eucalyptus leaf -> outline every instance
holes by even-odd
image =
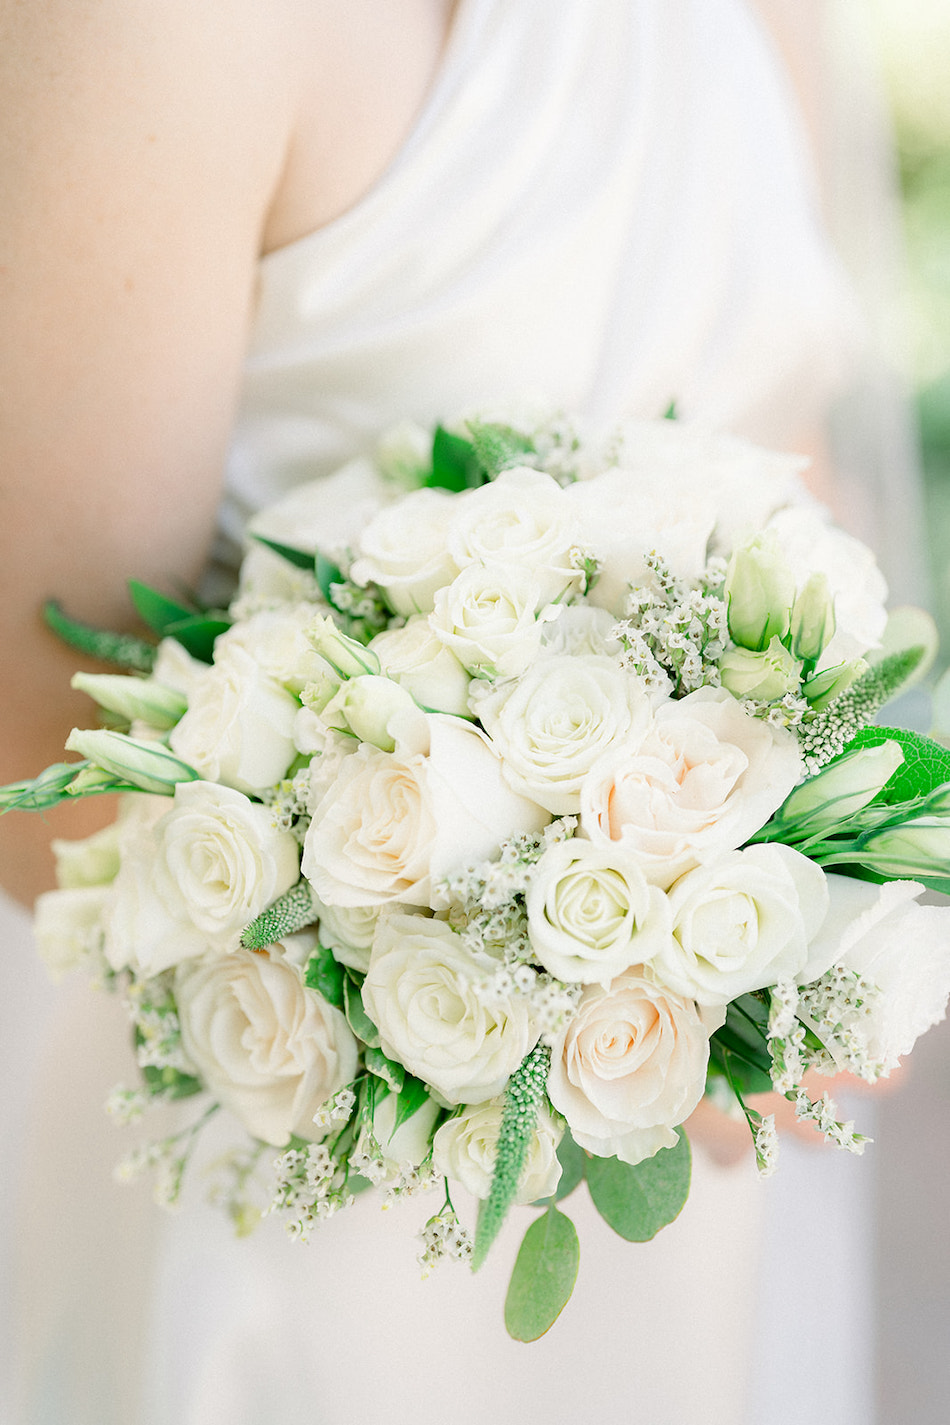
[[[378,1030],[367,1014],[363,1005],[359,984],[350,974],[345,974],[343,984],[345,1016],[354,1034],[369,1048],[380,1048],[380,1038]]]
[[[296,567],[310,572],[314,572],[315,558],[313,553],[293,547],[260,535],[253,535],[254,539]]]
[[[569,1128],[566,1128],[557,1150],[557,1156],[562,1168],[562,1172],[555,1195],[558,1201],[562,1200],[575,1190],[585,1175],[587,1155],[574,1141]]]
[[[308,960],[305,975],[305,986],[319,992],[327,1002],[341,1010],[344,1006],[344,988],[345,974],[342,967],[333,956],[332,951],[319,944]]]
[[[898,728],[867,726],[859,731],[848,745],[847,751],[876,746],[886,741],[896,741],[903,751],[904,760],[885,785],[876,800],[891,803],[901,802],[928,795],[938,787],[950,782],[950,751],[932,739],[914,731]]]
[[[642,1242],[652,1239],[658,1231],[677,1217],[688,1197],[691,1171],[691,1153],[685,1132],[680,1130],[676,1147],[662,1149],[653,1156],[635,1165],[626,1164],[615,1158],[590,1157],[586,1169],[587,1182],[593,1202],[603,1219],[625,1240]]]
[[[528,1228],[519,1251],[508,1289],[505,1305],[505,1323],[509,1334],[516,1340],[527,1342],[540,1338],[553,1324],[571,1296],[576,1280],[579,1263],[579,1242],[573,1222],[552,1205]]]

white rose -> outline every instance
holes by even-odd
[[[589,654],[616,657],[621,651],[621,645],[614,633],[618,620],[606,609],[593,606],[585,602],[566,606],[556,621],[545,624],[542,636],[542,654],[579,656]]]
[[[365,974],[368,968],[373,940],[380,911],[380,906],[333,907],[324,905],[315,898],[315,909],[319,919],[319,943],[331,951],[338,962]]]
[[[448,586],[438,590],[429,625],[441,641],[454,652],[463,666],[476,676],[508,678],[520,675],[538,655],[545,624],[558,616],[561,606],[545,605],[540,582],[529,570],[516,566],[474,564],[469,566]]]
[[[580,787],[595,762],[612,748],[643,736],[650,722],[650,703],[637,678],[621,669],[608,657],[563,655],[543,658],[518,680],[492,687],[474,706],[503,761],[504,774],[513,788],[558,816],[580,810]]]
[[[298,567],[257,540],[252,540],[245,554],[240,568],[238,593],[229,610],[233,618],[246,618],[261,610],[272,609],[305,601],[312,607],[323,604],[314,571]]]
[[[131,965],[145,975],[156,974],[184,959],[201,955],[210,948],[223,955],[235,951],[243,928],[298,880],[298,847],[292,835],[274,829],[272,813],[232,789],[208,782],[180,783],[173,802],[163,797],[142,798],[120,827],[120,869],[113,886],[115,893],[107,920],[106,952],[113,969]]]
[[[389,630],[376,636],[369,645],[378,656],[385,673],[408,691],[419,705],[430,710],[464,717],[468,711],[468,694],[471,678],[456,657],[433,632],[426,617],[420,615],[410,618],[402,628]]]
[[[460,1114],[440,1126],[433,1140],[433,1164],[441,1175],[458,1182],[475,1197],[485,1199],[489,1195],[495,1164],[504,1099],[501,1097],[463,1109]],[[542,1106],[527,1151],[526,1159],[520,1175],[515,1203],[527,1204],[552,1196],[561,1177],[561,1167],[556,1151],[564,1130],[556,1123],[546,1106]]]
[[[693,1002],[664,989],[631,969],[606,987],[589,985],[584,991],[575,1014],[553,1044],[548,1090],[551,1102],[565,1117],[577,1144],[598,1156],[615,1156],[632,1165],[677,1142],[674,1128],[685,1120],[703,1097],[709,1050],[708,1037],[715,1024]]]
[[[248,524],[248,532],[307,552],[318,550],[344,569],[348,566],[353,550],[357,548],[361,533],[377,512],[391,497],[391,491],[371,460],[359,457],[350,461],[329,475],[296,486],[282,499],[253,515]],[[309,443],[309,431],[304,439]]]
[[[551,476],[527,466],[505,470],[494,480],[469,493],[454,506],[447,538],[448,549],[460,570],[473,563],[524,567],[540,582],[543,603],[553,602],[581,587],[582,574],[571,562],[571,550],[577,546],[577,520],[564,491]]]
[[[484,734],[467,722],[434,714],[428,718],[430,733],[429,754],[384,753],[365,743],[338,763],[333,781],[316,781],[311,824],[306,837],[302,866],[316,893],[326,905],[363,906],[395,901],[438,907],[445,901],[439,882],[452,870],[496,854],[499,842],[515,832],[539,830],[549,819],[539,807],[512,792],[502,776],[500,763]]]
[[[305,987],[298,967],[285,962],[277,945],[265,955],[241,950],[226,958],[210,957],[178,967],[175,978],[175,997],[180,1017],[183,1047],[207,1088],[256,1137],[275,1146],[286,1146],[292,1134],[312,1141],[320,1136],[312,1120],[320,1106],[355,1077],[359,1047],[342,1014],[316,992]]]
[[[859,541],[830,523],[824,511],[803,505],[777,512],[769,524],[801,588],[812,574],[824,573],[834,602],[835,633],[821,655],[820,668],[827,668],[855,659],[880,643],[887,621],[885,603],[888,588],[871,551]]]
[[[293,738],[295,716],[299,705],[293,695],[262,671],[246,649],[231,645],[195,685],[189,696],[189,708],[170,736],[171,749],[209,782],[221,781],[243,792],[257,793],[278,783],[297,754]]]
[[[549,846],[535,867],[527,897],[530,940],[535,956],[553,976],[564,981],[605,984],[634,964],[644,964],[658,954],[670,938],[671,918],[666,896],[658,889],[648,885],[634,858],[617,847],[603,848],[577,838]]]
[[[447,1103],[480,1102],[501,1092],[509,1078],[538,1039],[524,999],[514,996],[500,1007],[483,1005],[475,990],[485,973],[446,923],[419,915],[392,912],[380,918],[362,994],[367,1013],[378,1027],[383,1051],[439,1093]]]
[[[705,1005],[724,1005],[747,992],[798,976],[808,959],[808,944],[825,918],[828,907],[827,879],[819,866],[788,846],[778,844],[754,846],[725,854],[710,865],[694,869],[673,884],[668,893],[673,920],[672,935],[651,963],[651,969],[664,985]]]
[[[152,675],[156,680],[181,693],[188,699],[195,688],[208,671],[208,665],[192,656],[176,639],[168,637],[159,642],[152,671]]]
[[[763,825],[796,785],[802,761],[794,735],[748,715],[726,690],[704,687],[680,700],[662,703],[645,735],[606,755],[586,777],[581,793],[581,826],[595,844],[617,843],[636,856],[648,880],[665,888],[692,867],[706,863],[737,847]]]
[[[235,646],[244,649],[263,673],[296,694],[300,693],[307,684],[318,679],[329,671],[327,663],[314,649],[307,632],[313,627],[316,610],[312,603],[302,602],[275,609],[262,610],[235,624],[217,639],[215,645],[215,664],[219,663]]]
[[[832,908],[812,947],[812,959],[799,981],[816,979],[835,963],[862,976],[880,990],[863,1012],[847,1016],[846,1027],[864,1044],[870,1062],[882,1065],[885,1077],[912,1048],[919,1035],[944,1018],[950,989],[950,906],[917,905],[916,899],[925,889],[915,882],[898,881],[877,885],[830,873],[827,877]]]
[[[388,602],[395,612],[406,616],[431,610],[436,592],[456,577],[459,567],[447,549],[446,534],[457,497],[443,490],[421,489],[403,497],[396,504],[382,509],[363,531],[359,540],[360,557],[352,565],[351,576],[357,584],[376,583],[384,592]]]
[[[34,905],[33,929],[38,952],[52,978],[57,981],[73,970],[98,960],[104,947],[104,917],[112,892],[108,884],[75,886],[50,891],[40,895]]]

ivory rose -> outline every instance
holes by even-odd
[[[321,1136],[312,1119],[322,1104],[356,1076],[358,1045],[342,1013],[303,983],[300,968],[285,961],[279,944],[263,954],[240,950],[225,958],[211,956],[178,967],[174,987],[184,1050],[213,1096],[238,1117],[251,1134],[274,1146],[286,1146],[292,1134],[313,1141]]]
[[[708,1036],[723,1018],[703,1011],[691,1000],[675,995],[634,967],[606,986],[587,985],[575,1013],[554,1041],[547,1090],[552,1103],[565,1117],[577,1144],[598,1156],[615,1156],[632,1165],[677,1142],[674,1128],[686,1119],[703,1096],[709,1051]]]
[[[393,910],[381,916],[362,993],[367,1013],[379,1029],[383,1052],[397,1060],[451,1104],[479,1102],[499,1094],[538,1038],[524,998],[514,995],[500,1007],[494,1001],[490,1007],[481,1003],[475,988],[484,979],[485,969],[464,949],[457,934],[443,921]]]
[[[490,678],[516,677],[525,671],[538,655],[545,624],[558,616],[561,606],[547,605],[540,581],[531,571],[519,566],[509,567],[498,564],[471,564],[451,584],[438,590],[429,625],[445,646],[451,649],[462,664],[472,675]]]
[[[615,847],[603,848],[576,838],[549,846],[536,865],[527,896],[530,941],[536,957],[551,974],[564,981],[605,984],[632,965],[647,962],[664,949],[671,935],[671,916],[666,896],[646,881],[634,857]]]
[[[351,576],[359,585],[373,581],[382,589],[393,612],[407,616],[431,611],[436,591],[453,580],[459,571],[459,566],[447,548],[446,531],[455,511],[457,497],[438,489],[420,489],[405,496],[396,504],[382,509],[362,533],[359,540],[360,557],[352,565]]]
[[[472,725],[452,717],[428,716],[430,743],[428,753],[385,753],[365,743],[340,761],[332,779],[316,780],[311,822],[305,841],[302,868],[320,899],[328,906],[368,906],[397,901],[437,907],[444,901],[439,882],[452,870],[493,855],[501,839],[516,832],[539,830],[549,818],[539,807],[512,792],[502,776],[499,760],[484,735]]]
[[[384,672],[407,690],[422,708],[465,717],[468,712],[468,695],[471,679],[454,654],[433,632],[426,616],[411,617],[403,627],[389,630],[376,636],[369,645],[379,657]]]
[[[642,735],[609,753],[592,768],[581,789],[581,826],[596,845],[618,844],[635,856],[648,880],[665,888],[694,866],[708,863],[726,851],[737,848],[767,821],[798,781],[801,764],[797,741],[791,733],[748,715],[726,690],[704,687],[680,700],[665,700]]]
[[[487,1102],[464,1108],[459,1115],[441,1125],[433,1138],[433,1165],[439,1173],[459,1183],[476,1198],[483,1199],[489,1196],[495,1164],[504,1100],[499,1096]],[[546,1106],[541,1106],[519,1179],[515,1203],[526,1204],[551,1196],[555,1191],[561,1176],[561,1167],[556,1151],[564,1130],[557,1124]]]

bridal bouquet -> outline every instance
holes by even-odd
[[[513,1203],[537,1207],[517,1260],[505,1309],[510,1333],[534,1340],[569,1298],[578,1266],[577,1233],[558,1203],[585,1179],[595,1206],[621,1237],[645,1241],[678,1214],[687,1196],[691,1158],[683,1125],[705,1094],[747,1119],[760,1172],[773,1169],[778,1137],[753,1095],[774,1088],[825,1136],[858,1153],[866,1142],[805,1073],[885,1076],[944,1010],[950,986],[949,911],[918,902],[924,888],[950,890],[950,752],[926,737],[871,721],[926,658],[931,633],[922,614],[887,632],[883,581],[867,549],[832,526],[799,484],[800,462],[668,421],[627,425],[602,440],[559,418],[521,429],[488,419],[426,433],[408,425],[390,433],[375,452],[257,517],[231,608],[212,612],[133,583],[133,600],[158,643],[87,629],[51,604],[48,619],[72,643],[131,672],[75,676],[99,706],[104,727],[72,733],[66,746],[82,758],[0,792],[0,806],[40,810],[66,797],[122,791],[117,823],[84,842],[56,842],[61,887],[37,903],[38,944],[57,972],[82,962],[128,1000],[142,1084],[115,1090],[112,1109],[131,1120],[149,1103],[196,1097],[200,1105],[186,1128],[139,1149],[128,1168],[159,1167],[164,1198],[174,1202],[200,1127],[220,1107],[242,1124],[247,1139],[223,1164],[219,1193],[241,1231],[274,1211],[301,1237],[371,1184],[391,1198],[435,1187],[445,1200],[422,1229],[424,1268],[449,1255],[480,1264]],[[476,1223],[462,1226],[451,1202],[456,1182],[481,1201]]]

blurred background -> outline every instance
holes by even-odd
[[[872,49],[896,137],[904,253],[900,292],[899,364],[910,394],[919,432],[933,610],[941,626],[943,667],[950,663],[950,0],[866,0]],[[874,1153],[878,1195],[876,1272],[878,1425],[941,1425],[950,1415],[950,1045],[950,1026],[946,1022],[919,1041],[906,1089],[899,1088],[878,1105]]]

